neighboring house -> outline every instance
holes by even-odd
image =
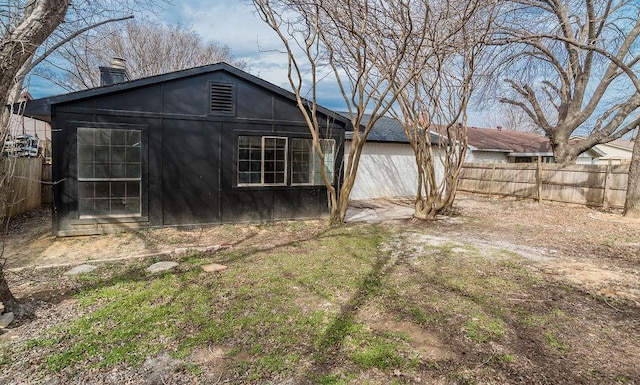
[[[468,147],[465,161],[469,163],[505,163],[536,162],[539,156],[544,163],[556,163],[548,138],[538,134],[517,131],[487,128],[468,127]],[[577,164],[598,164],[599,158],[605,154],[597,148],[593,148],[579,155],[576,161]]]
[[[9,129],[5,144],[5,153],[10,155],[35,157],[36,156],[43,156],[47,162],[50,162],[51,156],[51,132],[50,125],[46,122],[31,118],[20,113],[15,113],[10,116],[8,125]],[[33,99],[29,93],[24,93],[19,100],[20,103],[29,101]]]
[[[127,82],[125,70],[111,67],[105,79],[122,83],[32,101],[27,104],[25,115],[49,122],[53,128],[53,232],[57,235],[94,234],[128,228],[204,225],[220,223],[318,217],[328,214],[327,191],[319,176],[320,167],[325,167],[333,176],[334,184],[339,185],[339,167],[342,163],[344,133],[349,124],[346,119],[326,109],[319,108],[320,117],[331,123],[322,134],[327,155],[324,164],[320,164],[311,143],[311,136],[292,93],[224,63],[220,63]]]
[[[417,190],[417,183],[418,179],[415,155],[402,126],[396,119],[389,117],[382,117],[374,126],[368,136],[361,155],[355,183],[350,198],[356,200],[391,197],[415,197]],[[350,149],[350,140],[352,132],[347,132],[347,140],[345,146],[345,167]],[[442,177],[442,167],[441,163],[436,163],[438,179]],[[441,150],[434,145],[434,155],[438,156]],[[432,143],[438,143],[438,137],[432,133]],[[363,124],[369,120],[368,114],[364,119]]]
[[[595,145],[597,146],[594,147],[605,154],[599,158],[599,164],[606,164],[610,163],[613,165],[630,163],[634,146],[635,140],[627,140],[619,139],[608,143]]]

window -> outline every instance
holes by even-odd
[[[287,145],[287,138],[275,137],[238,136],[238,185],[286,185]]]
[[[321,170],[323,166],[329,180],[333,182],[334,178],[335,140],[331,139],[321,139],[320,143],[324,157],[324,164],[321,163],[320,158],[314,147],[312,139],[292,139],[292,184],[302,184],[323,185]]]
[[[77,128],[78,189],[79,213],[81,217],[108,217],[141,216],[141,130],[82,128]]]

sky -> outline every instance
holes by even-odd
[[[250,73],[285,89],[290,90],[291,88],[287,79],[287,56],[282,51],[282,42],[272,29],[259,18],[251,1],[243,0],[176,0],[157,16],[168,24],[179,24],[196,32],[206,40],[229,46],[232,54],[236,58],[245,60],[248,66],[245,70]],[[329,76],[318,85],[319,103],[324,107],[338,111],[346,111],[345,103],[334,81]],[[33,77],[28,80],[30,93],[36,98],[65,93],[63,89],[59,88],[44,80]],[[472,125],[488,125],[482,120],[476,118],[481,116],[477,114],[468,122]]]

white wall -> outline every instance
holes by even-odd
[[[608,164],[609,160],[611,160],[612,164],[620,164],[629,163],[631,159],[632,153],[632,149],[624,149],[619,147],[613,146],[606,144],[600,144],[595,146],[598,149],[605,153],[605,155],[599,158],[598,164]]]
[[[354,200],[390,197],[414,197],[417,190],[417,168],[413,151],[409,144],[397,143],[385,143],[367,142],[363,148],[356,179],[350,198]],[[350,142],[346,141],[344,162],[346,166],[350,146]],[[437,177],[441,181],[443,168],[440,164],[437,169]],[[440,151],[435,149],[434,156]]]
[[[507,153],[501,152],[487,151],[473,150],[469,147],[465,156],[465,162],[470,163],[508,163]]]

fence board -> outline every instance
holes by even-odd
[[[52,165],[43,163],[42,166],[42,182],[41,188],[42,192],[41,197],[41,204],[52,204],[53,193],[52,192]]]
[[[8,204],[10,215],[16,215],[41,207],[41,194],[42,158],[3,158],[0,162],[5,174],[13,169],[13,178],[9,186],[10,191]]]
[[[628,172],[628,165],[609,166],[605,165],[574,165],[565,167],[555,164],[540,164],[540,176],[537,175],[537,164],[533,163],[524,164],[520,163],[465,163],[461,171],[459,183],[459,191],[531,198],[544,200],[587,205],[591,206],[623,208],[625,203]]]

